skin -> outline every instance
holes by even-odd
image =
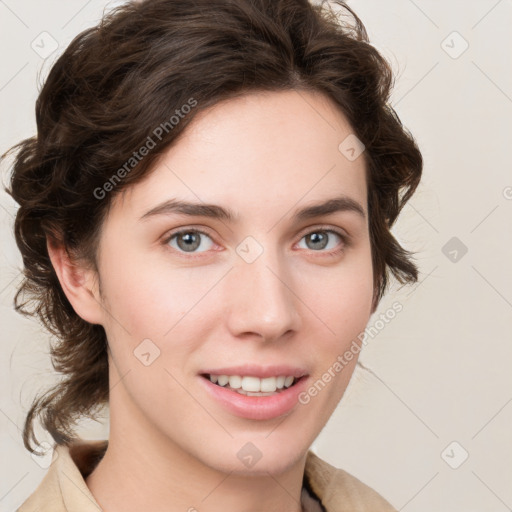
[[[101,507],[110,512],[150,510],[215,512],[300,511],[300,495],[307,451],[324,426],[344,394],[358,357],[354,357],[306,406],[298,403],[289,414],[270,420],[249,420],[233,415],[206,394],[198,379],[200,369],[252,362],[265,365],[285,363],[307,368],[312,384],[343,354],[366,326],[372,313],[373,283],[364,156],[350,162],[337,147],[353,131],[332,100],[320,93],[291,91],[250,94],[221,103],[198,115],[175,146],[169,149],[146,179],[117,195],[102,229],[98,261],[99,275],[75,262],[71,264],[62,248],[48,243],[50,256],[66,294],[78,314],[87,321],[104,326],[109,344],[110,430],[108,451],[86,482]],[[169,198],[218,204],[234,210],[241,217],[237,223],[175,214],[138,221],[144,213]],[[352,211],[342,211],[298,223],[293,217],[294,210],[340,195],[345,194],[362,205],[366,218]],[[176,228],[205,230],[200,246],[187,253],[178,237],[165,241]],[[235,250],[250,235],[263,247],[263,253],[249,265]],[[146,367],[133,352],[147,337],[160,349],[160,356]],[[250,441],[263,455],[253,467],[245,467],[236,455]],[[347,245],[333,232],[324,248],[306,235],[337,228],[351,236]]]

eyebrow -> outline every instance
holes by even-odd
[[[232,210],[219,205],[203,203],[194,203],[174,199],[170,199],[156,206],[145,213],[140,217],[139,221],[144,221],[152,217],[162,215],[183,214],[181,215],[206,217],[226,221],[233,223],[238,222],[240,217]],[[302,221],[342,211],[353,212],[366,219],[365,211],[361,204],[347,196],[343,195],[296,210],[292,217],[298,221]]]

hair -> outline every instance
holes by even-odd
[[[364,26],[355,13],[340,0],[337,11],[301,0],[148,0],[123,4],[103,16],[98,25],[79,33],[53,65],[36,100],[37,135],[19,142],[3,155],[14,153],[9,193],[19,205],[14,224],[15,239],[23,259],[23,279],[14,298],[15,310],[26,316],[37,316],[57,341],[50,349],[53,368],[65,378],[34,400],[24,422],[23,443],[33,453],[32,442],[39,444],[33,430],[36,417],[57,444],[68,444],[78,438],[73,427],[82,415],[94,417],[99,407],[109,403],[107,340],[104,327],[86,322],[74,310],[63,291],[47,251],[47,240],[61,244],[71,256],[97,270],[97,250],[102,224],[116,195],[142,180],[198,113],[220,102],[253,92],[295,90],[321,92],[335,102],[350,124],[357,138],[363,143],[367,177],[369,225],[373,271],[375,308],[384,294],[392,274],[402,285],[418,281],[418,270],[413,261],[413,253],[402,248],[389,230],[420,182],[423,159],[414,139],[388,102],[394,79],[390,65],[370,43]],[[135,157],[135,152],[145,146],[149,148],[143,158]]]

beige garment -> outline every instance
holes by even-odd
[[[87,486],[85,479],[92,471],[104,454],[109,440],[87,441],[82,440],[69,446],[57,445],[54,452],[53,461],[38,487],[15,512],[98,512],[102,510]],[[304,512],[397,512],[392,506],[373,490],[343,470],[334,467],[321,459],[312,452],[308,450],[301,499],[301,504]]]

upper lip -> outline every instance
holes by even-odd
[[[277,376],[292,376],[298,378],[309,374],[304,368],[303,368],[286,365],[259,366],[254,364],[243,364],[237,366],[207,369],[201,371],[200,374],[226,375],[231,376],[235,375],[246,376],[252,376],[262,378]]]

